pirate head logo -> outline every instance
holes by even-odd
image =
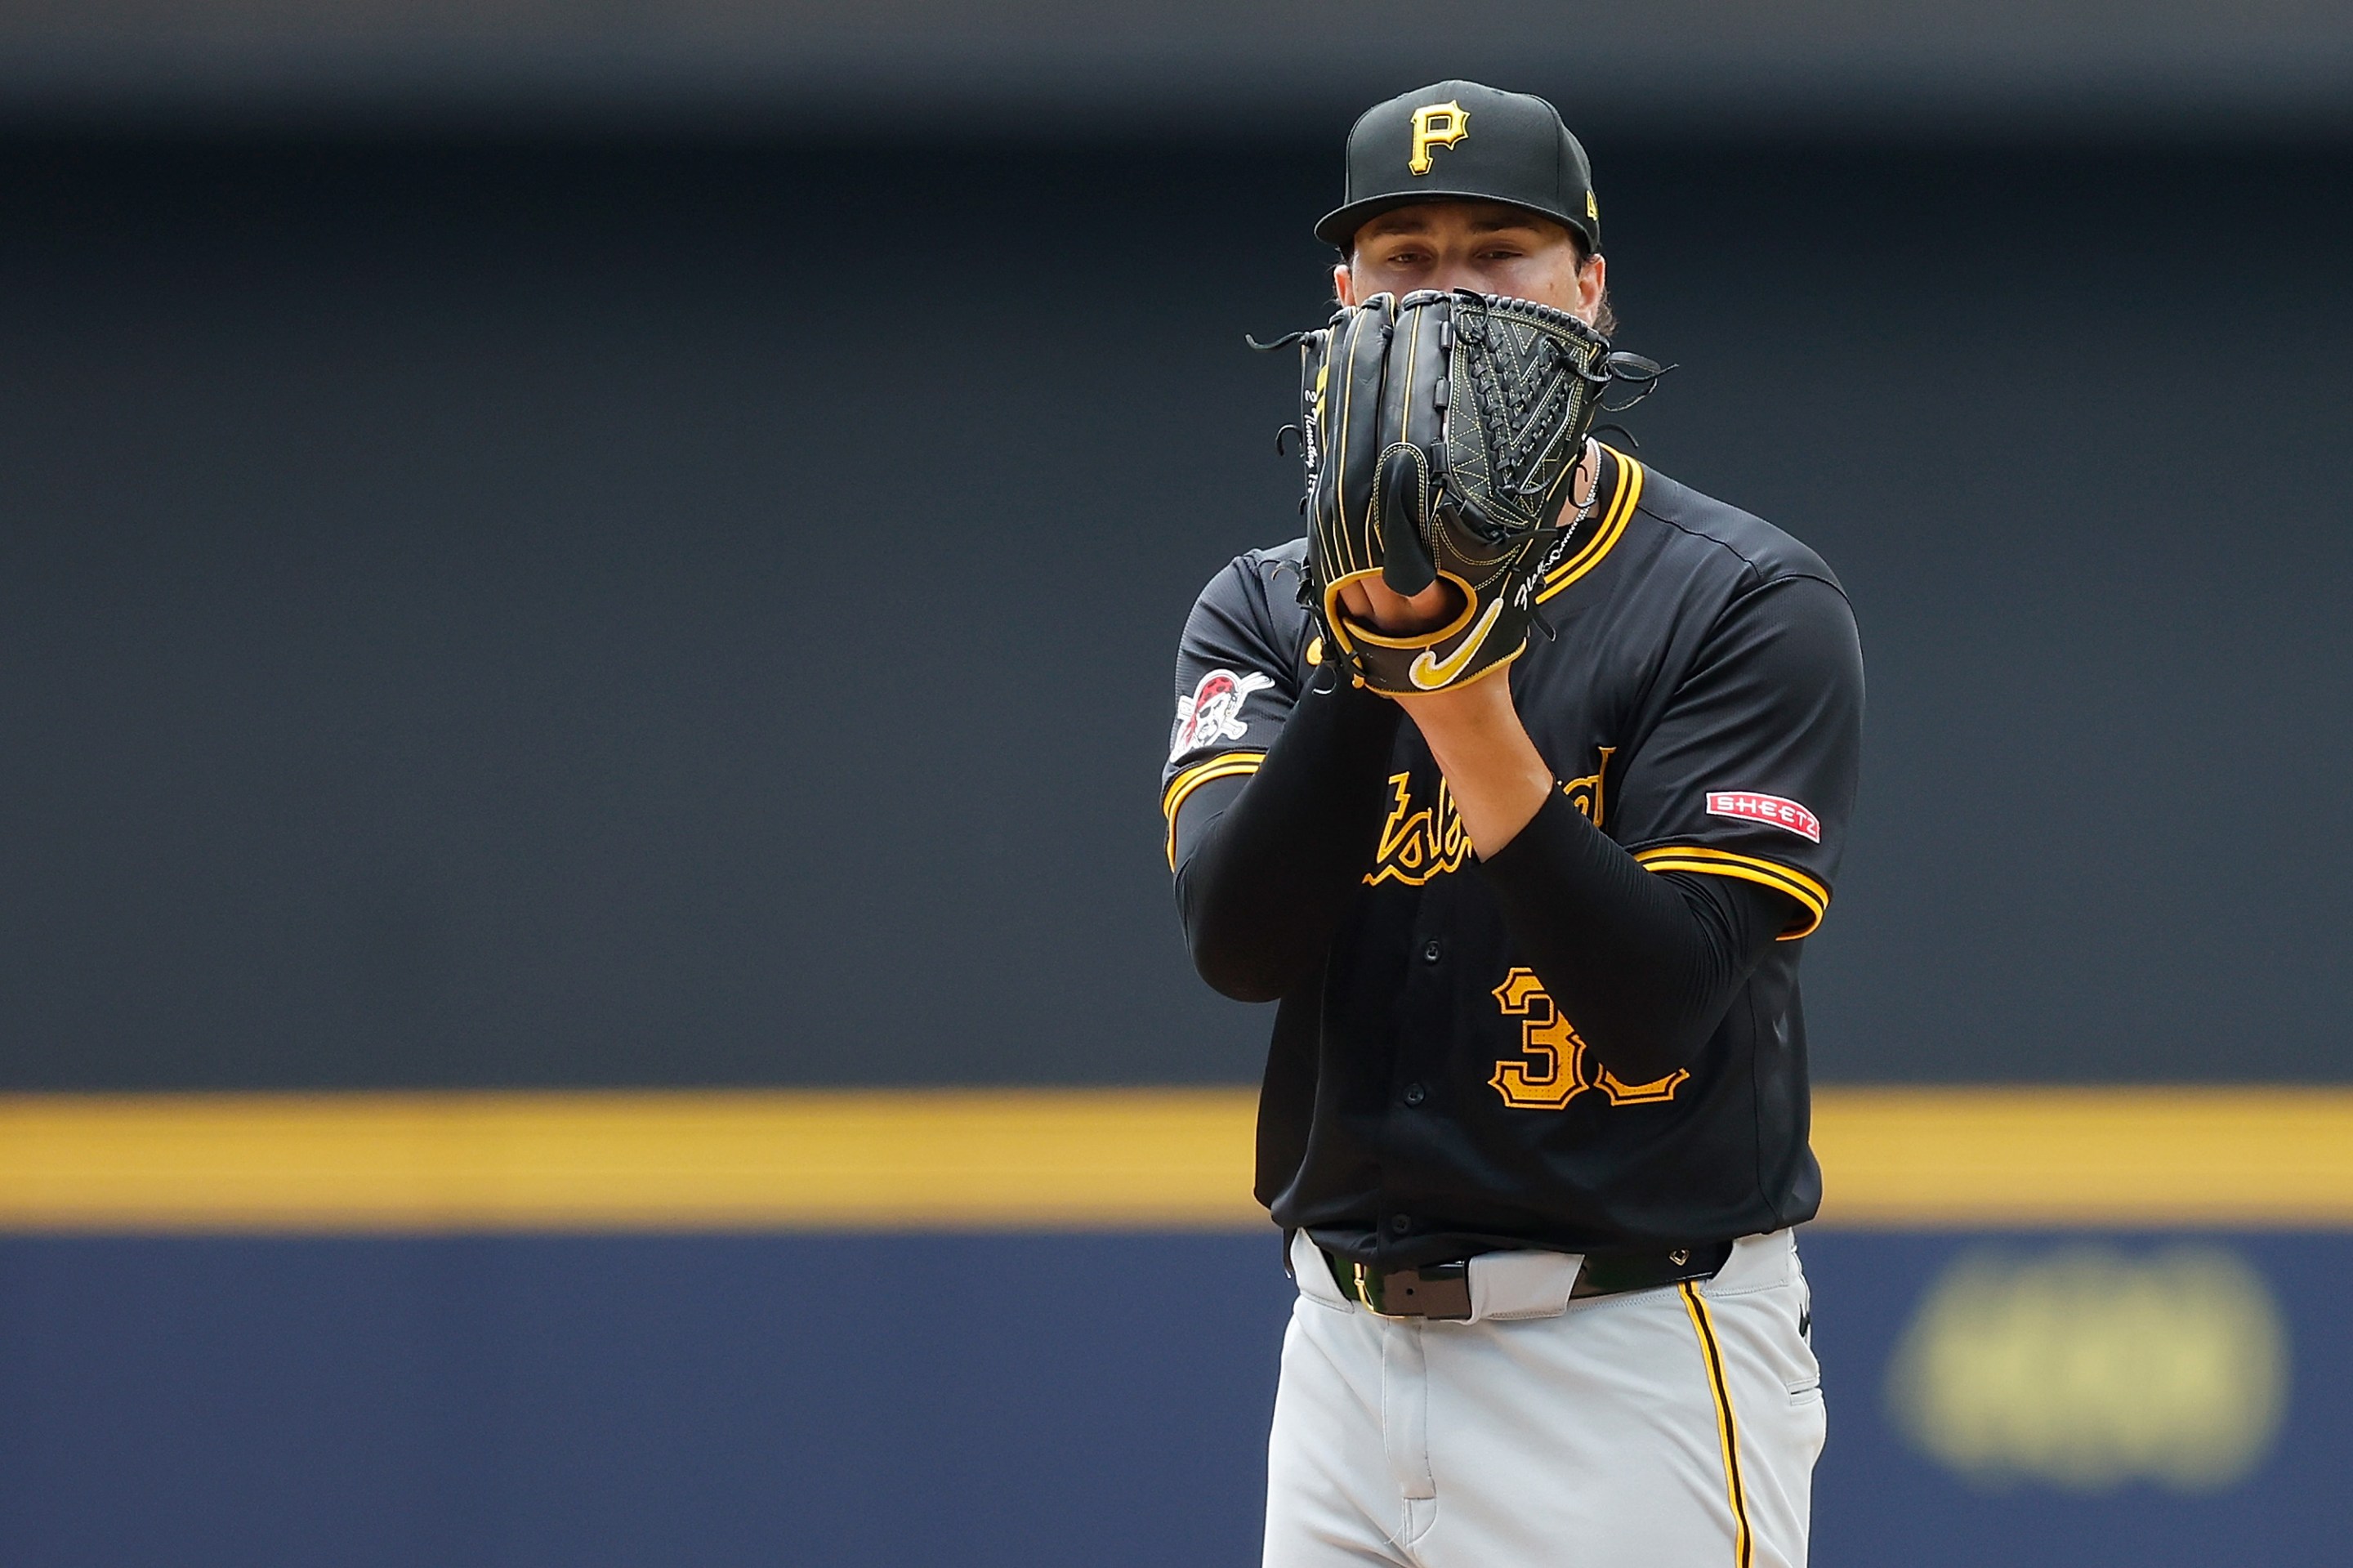
[[[1205,673],[1190,695],[1177,697],[1171,758],[1194,749],[1243,737],[1249,729],[1240,714],[1250,694],[1274,685],[1273,678],[1266,674],[1219,669]]]

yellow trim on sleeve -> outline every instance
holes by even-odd
[[[1639,501],[1643,485],[1643,467],[1613,448],[1606,448],[1619,463],[1620,482],[1603,519],[1593,538],[1580,551],[1546,575],[1545,585],[1536,597],[1539,603],[1559,594],[1592,570],[1612,550],[1622,536]]]
[[[1253,774],[1262,763],[1264,752],[1226,752],[1184,769],[1172,780],[1164,794],[1163,810],[1166,821],[1166,854],[1171,870],[1175,870],[1176,816],[1185,800],[1199,787],[1215,779]]]
[[[1264,752],[1258,750],[1224,752],[1189,766],[1176,775],[1165,790],[1162,808],[1164,815],[1172,818],[1185,798],[1217,770],[1225,769],[1254,771],[1263,760]]]
[[[1727,876],[1749,881],[1787,894],[1801,905],[1809,916],[1777,939],[1798,940],[1815,932],[1825,916],[1831,895],[1818,880],[1804,873],[1778,863],[1726,851],[1694,845],[1665,845],[1636,852],[1637,862],[1653,873],[1678,871]]]

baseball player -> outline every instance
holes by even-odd
[[[1863,678],[1855,624],[1840,583],[1815,553],[1760,519],[1691,490],[1590,435],[1599,395],[1655,381],[1658,367],[1613,349],[1598,208],[1585,154],[1546,101],[1458,79],[1369,110],[1347,139],[1345,202],[1315,228],[1340,253],[1333,324],[1298,336],[1310,477],[1308,537],[1238,557],[1203,590],[1183,632],[1163,798],[1182,926],[1198,972],[1229,997],[1279,1001],[1260,1104],[1256,1192],[1283,1229],[1297,1288],[1271,1429],[1264,1563],[1280,1568],[1379,1563],[1449,1568],[1556,1564],[1736,1568],[1803,1563],[1824,1412],[1793,1227],[1817,1212],[1799,962],[1827,909],[1856,789]]]

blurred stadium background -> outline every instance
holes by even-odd
[[[667,5],[103,0],[0,10],[0,1561],[30,1565],[1251,1563],[1284,1278],[1246,1192],[1249,1093],[1267,1022],[1191,979],[1168,906],[1155,800],[1175,635],[1198,586],[1235,551],[1289,533],[1294,473],[1267,450],[1290,387],[1240,342],[1318,317],[1327,256],[1310,238],[1356,110],[1419,81],[1461,73],[1554,97],[1594,154],[1626,344],[1683,366],[1636,423],[1647,458],[1820,547],[1858,604],[1873,683],[1863,816],[1809,974],[1831,1204],[1807,1242],[1832,1418],[1816,1509],[1822,1565],[2331,1562],[2352,1527],[2353,1056],[2346,1020],[2353,643],[2353,11],[2294,4],[1449,5]]]

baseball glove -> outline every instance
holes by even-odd
[[[1572,534],[1578,514],[1567,515],[1573,475],[1607,387],[1620,379],[1650,387],[1663,372],[1654,362],[1620,352],[1574,315],[1530,302],[1462,291],[1380,295],[1335,314],[1327,327],[1262,346],[1299,344],[1310,540],[1302,601],[1317,619],[1325,648],[1360,683],[1389,695],[1441,691],[1471,683],[1511,662],[1527,643],[1536,582]],[[1460,592],[1459,610],[1440,629],[1396,636],[1350,619],[1340,598],[1346,584],[1377,577],[1399,595],[1415,595],[1443,578]]]

